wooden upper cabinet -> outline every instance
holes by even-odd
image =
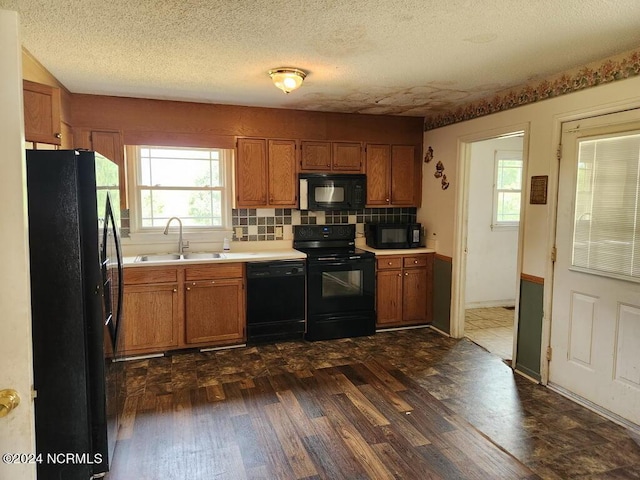
[[[334,142],[332,145],[333,150],[332,163],[332,168],[334,171],[355,172],[362,172],[362,147],[361,143]]]
[[[62,149],[74,149],[74,139],[73,130],[71,126],[65,122],[61,122],[61,130],[62,136],[61,141],[61,145],[60,145]]]
[[[61,139],[62,135],[61,126],[61,98],[59,88],[49,86],[32,82],[27,80],[23,80],[24,119],[25,121],[25,140],[36,143],[43,143],[57,145],[61,145]]]
[[[238,139],[237,154],[236,182],[237,190],[237,206],[247,208],[275,206],[295,208],[297,200],[297,159],[296,155],[297,145],[296,140],[282,140],[242,138]]]
[[[399,206],[415,206],[417,203],[415,181],[416,176],[420,176],[415,159],[415,147],[395,145],[391,147],[391,204]]]
[[[120,208],[123,209],[127,208],[126,181],[126,173],[124,157],[124,146],[120,132],[114,131],[90,131],[91,149],[101,154],[118,165],[120,202]]]
[[[267,154],[266,139],[239,138],[237,145],[237,154],[236,173],[237,203],[237,207],[249,207],[266,206],[268,198],[267,193]]]
[[[317,141],[301,141],[301,170],[313,172],[326,172],[333,171],[337,173],[360,173],[362,170],[362,144],[359,142],[339,142]]]
[[[415,153],[415,145],[387,145],[367,144],[366,151],[367,199],[367,205],[374,206],[384,205],[389,206],[420,206],[421,196],[421,164]]]
[[[390,145],[367,145],[366,154],[367,197],[367,205],[390,205],[390,200],[391,165],[390,156]]]
[[[273,205],[291,207],[295,207],[297,203],[297,181],[296,142],[293,140],[268,140],[268,181],[269,205]]]
[[[332,151],[330,142],[302,141],[301,144],[301,170],[322,171],[331,171],[331,155]]]

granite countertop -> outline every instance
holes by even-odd
[[[148,261],[140,261],[136,262],[137,256],[131,256],[123,257],[123,264],[125,268],[134,267],[157,266],[179,266],[195,264],[212,264],[238,262],[287,260],[306,259],[306,254],[291,248],[284,249],[273,249],[261,251],[252,251],[224,252],[220,253],[221,257],[213,259],[182,259],[170,260]]]

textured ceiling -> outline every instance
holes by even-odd
[[[327,111],[430,116],[518,85],[640,46],[640,0],[348,0],[256,0],[252,1],[188,0],[0,0],[0,7],[20,12],[24,46],[72,92]],[[271,83],[266,71],[279,66],[293,66],[309,72],[303,87],[286,96]]]

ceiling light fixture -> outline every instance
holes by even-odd
[[[286,94],[287,94],[301,86],[307,74],[301,70],[295,68],[281,67],[269,71],[268,73],[276,87],[280,89]]]

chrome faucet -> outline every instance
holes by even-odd
[[[189,247],[189,242],[183,240],[183,225],[181,220],[177,217],[171,217],[168,221],[164,230],[163,234],[168,236],[169,227],[172,221],[176,219],[179,224],[179,232],[178,249],[178,253],[183,254],[185,249]]]

